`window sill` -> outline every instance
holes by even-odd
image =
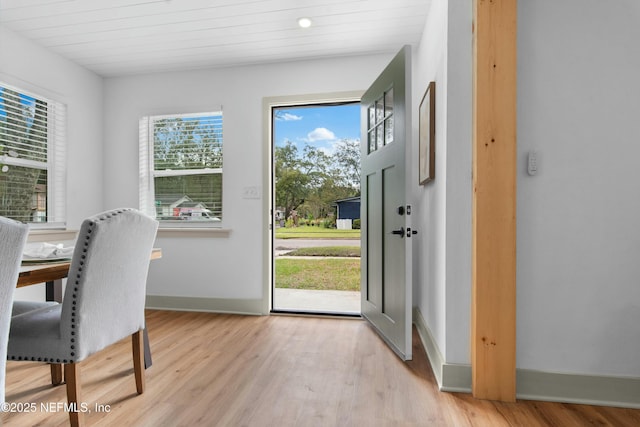
[[[28,237],[28,242],[40,242],[63,241],[68,241],[75,240],[77,235],[78,230],[58,229],[30,229]]]
[[[230,237],[231,229],[196,227],[198,228],[189,228],[183,227],[181,228],[176,227],[172,228],[159,228],[157,233],[159,237],[201,237],[224,238]],[[62,229],[52,230],[41,229],[39,230],[30,230],[28,237],[28,242],[48,242],[71,241],[76,239],[78,230],[60,230]]]
[[[230,237],[231,229],[196,227],[192,228],[180,227],[162,227],[158,229],[158,237],[201,237],[224,238]]]

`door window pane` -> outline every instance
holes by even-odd
[[[368,129],[372,129],[375,125],[376,121],[376,115],[375,104],[373,104],[368,108],[369,116]]]
[[[376,123],[380,123],[384,118],[384,105],[383,100],[382,98],[377,101],[376,102]]]
[[[376,151],[377,147],[376,142],[376,134],[375,129],[373,130],[368,132],[368,152],[370,153]]]
[[[394,119],[393,115],[390,115],[385,121],[385,145],[392,143],[394,139]]]
[[[385,117],[388,117],[393,114],[393,109],[394,103],[393,105],[394,100],[393,89],[392,87],[390,90],[385,93],[384,106],[385,104]]]
[[[383,147],[384,143],[384,128],[383,124],[379,124],[376,129],[377,135],[376,137],[377,141],[377,148],[379,149]]]
[[[392,143],[394,139],[394,118],[393,114],[394,108],[394,100],[393,87],[386,92],[384,96],[385,115],[384,130],[385,128],[384,143],[386,145]]]

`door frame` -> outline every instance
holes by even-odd
[[[271,314],[273,297],[272,293],[274,277],[273,252],[275,206],[274,205],[275,184],[273,179],[274,173],[273,145],[272,108],[310,104],[324,104],[342,102],[359,102],[365,90],[332,92],[323,93],[267,97],[263,98],[262,106],[263,116],[263,177],[262,181],[266,187],[263,193],[263,205],[264,223],[262,236],[263,240],[263,262],[262,275],[263,279],[262,314],[267,315]]]

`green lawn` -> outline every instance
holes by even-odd
[[[302,226],[298,227],[285,228],[283,227],[276,229],[275,237],[279,239],[304,238],[308,239],[318,238],[316,239],[331,238],[358,239],[360,238],[360,230],[347,230],[329,229],[320,227],[308,226]]]
[[[361,251],[360,247],[350,246],[331,246],[329,247],[318,247],[300,248],[287,253],[285,254],[288,256],[307,256],[330,257],[361,257]]]
[[[275,259],[275,266],[276,288],[304,289],[321,290],[335,290],[360,291],[360,259],[349,258],[339,259],[288,259]]]

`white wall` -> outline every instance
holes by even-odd
[[[468,363],[470,356],[471,277],[472,171],[472,80],[470,71],[472,67],[472,12],[471,1],[449,1],[447,69],[448,88],[447,113],[447,160],[446,227],[447,245],[446,252],[447,302],[447,343],[446,362],[453,364]]]
[[[640,37],[640,4],[631,0],[613,2],[544,0],[518,3],[518,99],[517,368],[539,371],[640,378],[640,261],[640,180],[636,175],[636,155],[640,155],[640,80],[640,60],[635,43]],[[415,111],[429,81],[437,80],[437,112],[447,111],[447,117],[437,114],[436,135],[436,181],[414,193],[422,235],[416,244],[415,304],[420,310],[447,364],[470,364],[469,344],[471,285],[471,202],[472,0],[458,1],[434,0],[430,19],[415,57],[414,82]],[[533,177],[526,175],[526,155],[529,150],[538,151],[539,173]],[[417,121],[413,133],[417,139]],[[447,19],[448,28],[440,20]]]
[[[637,174],[640,151],[640,57],[636,41],[640,39],[640,4],[634,0],[601,1],[595,0],[539,0],[518,3],[518,146],[517,299],[517,367],[545,371],[640,377],[640,198],[640,180]],[[537,149],[540,171],[533,177],[526,174],[526,152]]]
[[[17,87],[22,88],[66,104],[67,108],[67,197],[67,224],[69,228],[78,228],[83,219],[101,210],[103,201],[102,178],[103,97],[101,77],[43,48],[5,28],[0,26],[0,80]]]
[[[447,157],[447,56],[448,0],[432,0],[424,33],[413,59],[413,141],[419,141],[419,124],[417,112],[429,82],[436,81],[435,170],[435,179],[425,186],[418,186],[418,165],[412,165],[413,175],[413,195],[414,209],[413,226],[418,232],[414,241],[413,261],[414,273],[414,306],[418,308],[443,356],[446,358],[446,205]],[[419,159],[419,150],[416,142],[413,146],[413,159]]]
[[[425,186],[415,186],[414,198],[416,202],[419,237],[417,241],[414,261],[415,275],[414,304],[421,312],[446,363],[470,364],[469,343],[470,336],[471,264],[471,121],[472,115],[471,92],[472,88],[471,71],[471,25],[472,15],[471,2],[433,0],[425,30],[415,58],[414,81],[414,112],[416,112],[428,83],[436,81],[436,179]],[[418,140],[418,117],[414,121],[414,141]],[[414,158],[419,158],[416,146]],[[414,181],[418,183],[417,172]]]
[[[224,105],[224,176],[223,181],[224,227],[232,230],[228,238],[197,237],[193,238],[159,237],[158,244],[163,250],[163,259],[152,263],[147,293],[151,295],[232,299],[261,299],[263,290],[263,230],[267,223],[262,200],[241,198],[242,187],[261,186],[264,197],[268,197],[268,190],[263,182],[263,149],[267,143],[263,140],[262,101],[264,97],[358,90],[365,90],[393,56],[383,55],[219,69],[214,69],[107,79],[105,83],[105,168],[105,203],[107,207],[138,206],[138,118],[146,114],[204,111]]]
[[[68,228],[78,229],[83,219],[103,209],[102,169],[103,125],[103,101],[102,78],[0,26],[0,80],[6,83],[66,104],[67,108],[67,203],[66,207]],[[28,299],[43,299],[44,292],[41,286],[34,286],[17,290],[15,298]]]

